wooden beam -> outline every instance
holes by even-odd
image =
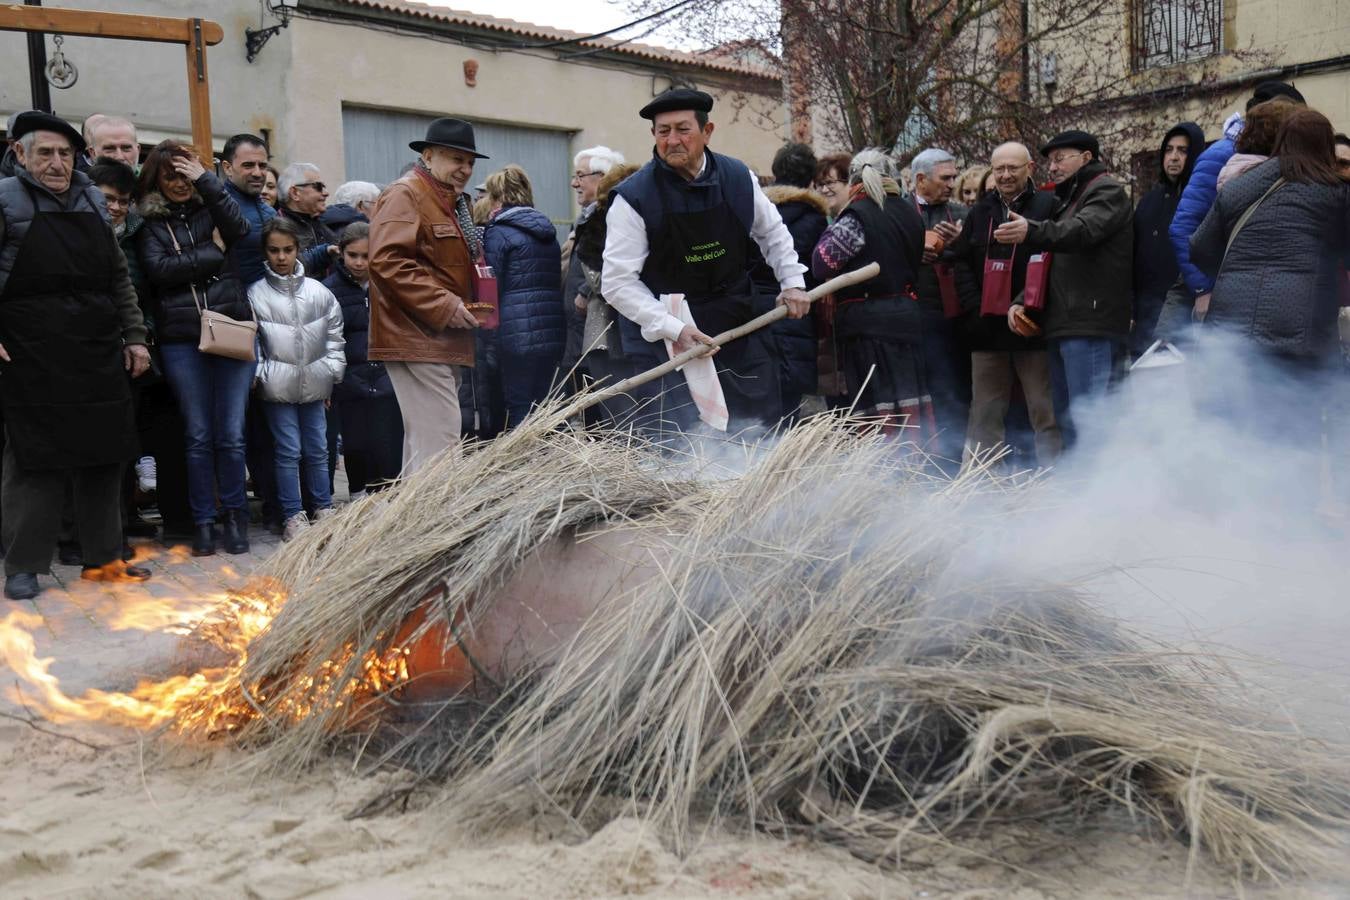
[[[211,24],[200,19],[194,19],[189,21],[192,28],[193,40],[186,44],[186,57],[188,84],[188,94],[193,141],[197,148],[200,160],[209,170],[212,166],[213,146],[210,113],[209,86],[207,72],[205,37],[205,26]]]
[[[209,46],[221,43],[225,35],[219,23],[196,19],[174,18],[5,4],[0,6],[0,31],[16,31],[58,33],[67,36],[82,36],[184,44],[192,46],[196,29],[193,22],[200,22],[202,44]]]

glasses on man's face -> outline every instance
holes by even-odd
[[[315,190],[320,193],[326,192],[326,184],[322,181],[313,181],[295,184],[295,187],[300,188],[311,187]]]
[[[1049,159],[1052,164],[1062,164],[1068,160],[1076,157],[1086,155],[1087,151],[1074,151],[1070,152],[1059,153],[1052,155]]]
[[[586,178],[593,177],[599,177],[601,173],[597,172],[587,172],[583,173],[575,171],[572,177],[572,181],[579,182]]]
[[[131,197],[121,197],[104,194],[106,206],[110,209],[117,208],[125,209],[131,206]]]
[[[1026,163],[1013,165],[1005,165],[996,167],[992,170],[995,175],[1013,175],[1017,174],[1025,169],[1027,164]]]
[[[844,185],[843,181],[839,179],[831,179],[816,183],[816,190],[823,191],[828,190],[833,191],[835,187]]]

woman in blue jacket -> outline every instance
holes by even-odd
[[[497,277],[500,323],[498,330],[484,334],[485,341],[495,345],[496,366],[488,366],[487,378],[499,384],[505,407],[506,427],[515,427],[547,395],[561,375],[558,371],[565,345],[565,323],[559,298],[561,294],[561,252],[555,227],[546,215],[533,207],[532,187],[524,170],[514,164],[487,177],[486,190],[494,212],[484,233],[484,254]]]

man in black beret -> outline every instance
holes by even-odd
[[[4,507],[5,595],[12,599],[30,599],[40,592],[37,575],[48,571],[59,532],[66,484],[73,486],[77,531],[85,563],[84,578],[96,580],[145,580],[150,571],[122,563],[121,476],[125,461],[135,455],[136,439],[128,374],[136,378],[148,368],[146,330],[126,263],[111,226],[102,193],[74,164],[85,145],[80,133],[61,118],[32,110],[16,117],[13,132],[17,164],[14,176],[0,180],[0,383],[6,433],[0,503]]]
[[[1048,159],[1050,176],[1055,183],[1056,204],[1051,215],[1038,221],[1010,211],[1009,220],[994,231],[993,238],[1002,244],[1025,244],[1030,251],[1052,251],[1046,304],[1038,322],[1017,297],[1008,313],[1009,327],[1022,337],[1045,335],[1050,358],[1052,394],[1065,448],[1072,447],[1091,418],[1101,417],[1100,402],[1110,385],[1116,361],[1129,334],[1133,301],[1132,280],[1132,205],[1123,185],[1106,173],[1096,137],[1079,129],[1058,134],[1039,151]]]
[[[707,149],[715,126],[708,118],[714,99],[702,91],[680,88],[662,93],[639,112],[652,122],[653,159],[615,189],[607,217],[607,232],[601,283],[605,298],[619,313],[619,336],[626,358],[634,371],[657,365],[667,357],[656,342],[669,340],[676,354],[754,318],[756,293],[750,274],[756,262],[747,251],[753,239],[778,284],[777,303],[787,306],[793,319],[808,313],[804,274],[789,231],[745,163]],[[776,351],[767,328],[724,346],[715,359],[732,429],[775,422],[781,406]],[[640,425],[649,429],[671,424],[683,429],[693,424],[693,414],[683,376],[677,374],[637,401],[646,405]],[[695,324],[687,324],[669,311],[659,296],[682,293]]]

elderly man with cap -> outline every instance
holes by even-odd
[[[111,226],[102,193],[74,164],[86,147],[80,133],[63,120],[40,111],[18,115],[13,132],[17,165],[15,175],[0,182],[0,393],[6,431],[0,504],[4,506],[5,594],[12,599],[30,599],[40,592],[37,575],[48,572],[60,529],[64,490],[73,485],[76,524],[85,563],[84,578],[96,580],[145,580],[150,571],[122,563],[120,488],[123,465],[135,455],[136,439],[129,380],[148,369],[146,330],[126,263]]]
[[[1057,135],[1039,151],[1047,159],[1057,198],[1052,215],[1039,221],[1009,211],[1009,220],[993,231],[994,240],[1003,244],[1025,244],[1030,251],[1052,251],[1047,298],[1040,321],[1016,298],[1008,314],[1009,327],[1024,338],[1044,333],[1048,346],[1055,411],[1066,449],[1072,446],[1078,435],[1073,417],[1076,408],[1081,420],[1087,406],[1105,393],[1130,330],[1132,307],[1132,205],[1123,185],[1107,174],[1096,138],[1082,130],[1070,130]]]
[[[474,365],[474,330],[479,325],[465,305],[473,298],[475,264],[482,260],[482,233],[472,222],[470,201],[465,193],[477,159],[489,158],[477,152],[472,125],[459,119],[443,118],[431,122],[424,140],[410,142],[411,149],[420,154],[412,170],[386,189],[375,205],[370,222],[370,311],[368,359],[384,362],[394,388],[404,422],[403,475],[411,474],[444,449],[458,446],[461,430],[458,366]]]
[[[754,293],[750,273],[756,262],[747,251],[751,239],[757,244],[780,289],[776,302],[787,305],[790,317],[799,318],[809,311],[802,266],[787,227],[746,164],[706,148],[715,126],[707,120],[714,98],[700,90],[676,89],[660,95],[639,112],[653,123],[654,159],[616,188],[608,213],[602,275],[604,298],[620,313],[619,336],[628,358],[642,368],[661,362],[657,341],[670,340],[676,354],[754,317]],[[773,422],[781,406],[777,362],[767,328],[724,346],[715,358],[731,426]],[[676,376],[663,384],[658,397],[636,399],[649,403],[643,420],[651,425],[665,420],[685,428],[693,423],[683,376]],[[657,298],[665,294],[683,294],[695,324],[685,324]]]

